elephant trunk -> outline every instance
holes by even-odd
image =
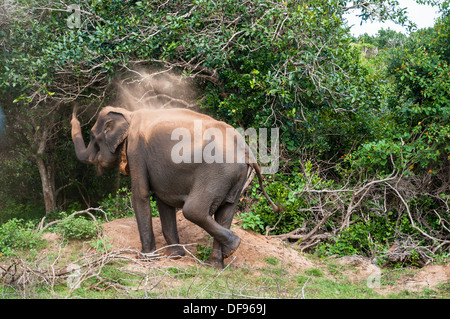
[[[78,159],[82,162],[86,164],[93,164],[94,151],[94,147],[93,143],[89,143],[88,148],[86,148],[84,142],[81,131],[81,126],[76,116],[76,109],[75,107],[72,116],[71,124],[72,128],[71,130],[72,140],[74,144],[75,152]]]

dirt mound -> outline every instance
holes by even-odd
[[[291,271],[313,267],[312,262],[295,250],[286,246],[282,241],[272,238],[268,238],[262,235],[249,231],[245,231],[234,223],[231,229],[235,234],[241,238],[241,244],[235,253],[225,260],[225,264],[232,263],[236,265],[246,266],[259,268],[265,266],[269,260],[279,263],[280,267],[284,266]],[[104,230],[104,235],[110,239],[114,249],[126,249],[141,250],[141,244],[137,227],[136,219],[132,217],[130,218],[118,219],[108,223],[103,224]],[[212,238],[201,228],[184,218],[180,211],[177,215],[177,223],[180,242],[195,256],[197,253],[197,247],[212,247]],[[161,248],[167,245],[162,233],[161,226],[159,218],[153,218],[153,226],[157,249]],[[177,259],[177,263],[184,263],[188,265],[193,263],[194,259],[188,255],[188,258]]]

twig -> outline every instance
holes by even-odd
[[[44,216],[38,225],[37,230],[40,234],[42,232],[49,227],[53,225],[61,222],[70,217],[75,216],[81,214],[87,214],[95,221],[93,222],[97,222],[97,220],[93,214],[89,212],[92,211],[98,211],[102,212],[107,222],[109,221],[106,212],[100,207],[96,208],[89,208],[85,210],[75,212],[63,219],[50,222],[45,226],[43,226],[46,218],[46,216]]]
[[[430,239],[434,241],[441,241],[446,244],[446,243],[450,243],[450,241],[439,239],[430,235],[425,232],[419,227],[416,225],[411,213],[409,206],[406,202],[403,197],[396,188],[389,184],[387,184],[397,195],[405,207],[412,226],[414,229],[418,230],[421,234]]]
[[[359,190],[355,192],[348,206],[346,215],[345,216],[343,220],[343,222],[339,230],[343,230],[344,228],[348,228],[350,220],[350,217],[354,209],[360,205],[362,201],[368,193],[371,187],[377,184],[384,183],[393,180],[397,178],[397,172],[393,171],[388,177],[381,179],[370,181],[370,182],[363,185]],[[364,193],[354,205],[353,203],[354,201],[363,191]]]
[[[306,286],[309,281],[310,278],[308,278],[302,287],[301,292],[302,290],[302,299],[306,299],[305,298],[304,290]]]
[[[212,281],[203,288],[200,292],[196,294],[194,298],[196,298],[206,289],[214,282],[215,282],[220,275],[233,263],[236,258],[236,256],[234,256],[232,260],[218,273]]]

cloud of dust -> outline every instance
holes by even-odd
[[[179,108],[194,108],[197,106],[196,101],[198,97],[197,90],[193,80],[176,74],[169,70],[134,69],[129,71],[122,79],[116,82],[117,90],[117,99],[113,105],[133,111],[144,108],[156,109]]]

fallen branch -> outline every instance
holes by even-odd
[[[52,291],[55,284],[63,280],[67,280],[67,284],[69,288],[68,297],[85,282],[91,278],[98,278],[99,282],[89,285],[87,289],[105,290],[111,288],[117,289],[127,288],[119,284],[107,282],[100,276],[103,267],[116,260],[125,260],[136,264],[141,267],[132,270],[139,275],[146,276],[145,270],[154,268],[170,276],[168,272],[155,266],[154,262],[163,259],[171,260],[171,257],[163,255],[161,251],[171,246],[164,246],[151,253],[143,254],[139,251],[132,249],[123,249],[104,252],[97,252],[86,255],[68,264],[56,266],[56,261],[61,259],[59,255],[49,264],[45,262],[49,260],[48,256],[43,255],[36,261],[30,262],[20,258],[13,258],[8,266],[4,264],[0,265],[0,282],[5,285],[16,286],[22,286],[26,291],[25,287],[34,288],[41,284],[49,285]],[[194,245],[193,243],[188,245],[180,245],[188,252],[185,246]],[[104,288],[99,287],[104,284],[108,285]],[[200,261],[194,257],[196,261]]]
[[[312,238],[313,236],[328,219],[335,212],[329,212],[320,222],[316,224],[316,225],[311,231],[306,234],[300,234],[300,232],[305,231],[305,227],[299,228],[295,230],[285,234],[277,235],[273,235],[269,237],[271,237],[278,238],[284,240],[292,239],[295,240],[301,240],[301,242],[305,242]]]
[[[339,189],[331,189],[329,185],[323,184],[320,172],[312,173],[312,169],[304,167],[303,171],[304,183],[298,190],[290,190],[288,201],[299,199],[302,203],[297,212],[301,217],[307,215],[307,219],[301,227],[287,233],[269,236],[288,241],[297,241],[296,243],[302,251],[313,247],[322,242],[327,241],[340,232],[349,228],[353,223],[370,222],[375,216],[384,217],[388,220],[395,218],[395,231],[388,240],[398,240],[406,235],[399,222],[402,216],[407,217],[412,228],[416,233],[412,239],[414,245],[419,248],[422,260],[426,260],[440,250],[449,250],[450,242],[448,215],[450,211],[447,196],[441,196],[447,193],[441,188],[438,193],[429,191],[429,182],[414,176],[405,176],[404,172],[395,170],[388,176],[362,182],[357,182],[352,186],[349,181]],[[277,217],[275,225],[266,227],[266,235],[281,225],[288,214],[292,220],[294,212],[291,211]],[[422,196],[432,198],[438,208],[423,210],[423,202],[416,200]],[[383,250],[372,241],[371,234],[367,234],[371,243],[369,254],[376,255],[383,254]],[[396,212],[393,216],[390,212]],[[426,252],[429,256],[425,256]]]
[[[90,216],[94,221],[95,222],[97,222],[97,220],[93,214],[89,212],[92,211],[98,211],[102,212],[107,222],[109,221],[106,212],[100,207],[96,208],[89,208],[85,210],[75,212],[63,219],[59,220],[53,221],[44,226],[43,227],[46,217],[47,216],[44,216],[38,225],[37,230],[40,234],[42,232],[49,227],[53,225],[61,222],[70,217],[75,216],[81,214],[86,214]]]
[[[424,236],[430,239],[435,242],[443,242],[441,243],[446,244],[450,243],[450,241],[437,238],[430,235],[425,232],[419,227],[416,224],[411,214],[411,212],[409,206],[406,202],[405,200],[398,190],[391,185],[387,184],[396,194],[401,201],[405,207],[409,218],[411,223],[411,226],[418,231]]]

